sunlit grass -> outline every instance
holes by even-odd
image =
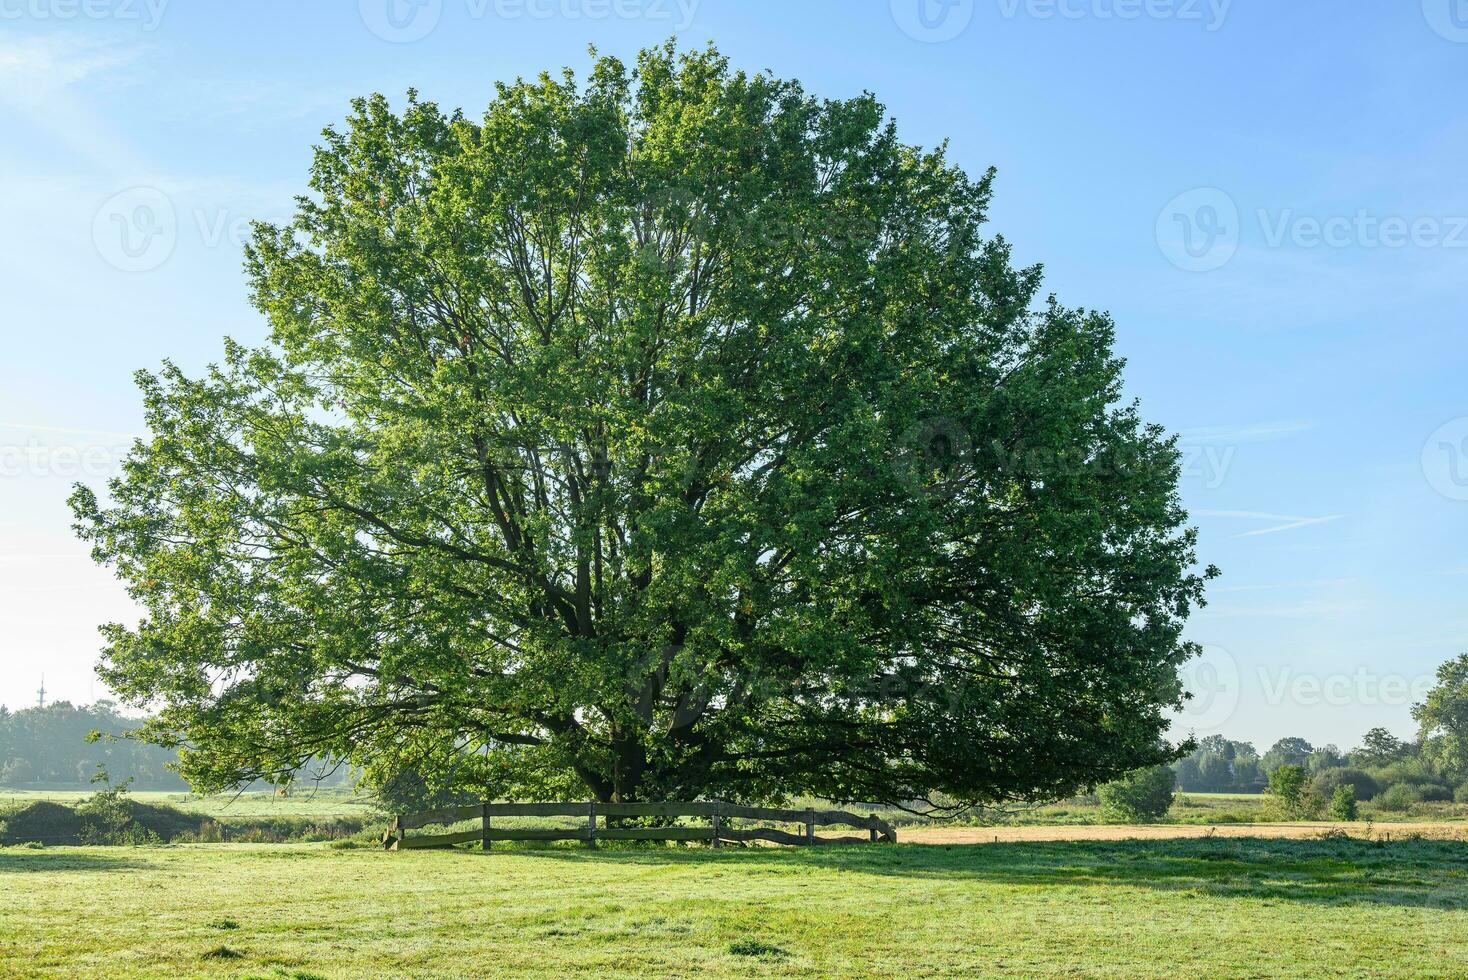
[[[1192,840],[1188,841],[954,846],[861,846],[821,849],[557,849],[388,853],[314,845],[0,849],[0,971],[22,975],[332,977],[383,976],[558,976],[576,973],[616,977],[1067,975],[1092,976],[1468,975],[1468,846],[1441,842]]]

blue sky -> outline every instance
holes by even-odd
[[[238,236],[248,219],[284,217],[303,184],[311,144],[354,95],[418,88],[426,98],[478,113],[497,80],[587,62],[586,45],[625,57],[674,35],[690,46],[713,40],[737,65],[800,78],[812,92],[836,98],[875,91],[911,143],[950,141],[952,159],[974,172],[999,167],[992,227],[1011,239],[1021,262],[1044,262],[1049,286],[1066,303],[1110,310],[1143,414],[1182,435],[1185,499],[1200,530],[1200,556],[1224,570],[1189,632],[1208,652],[1187,674],[1200,696],[1178,727],[1267,743],[1288,734],[1349,747],[1374,724],[1411,734],[1410,708],[1440,662],[1468,649],[1468,342],[1468,111],[1468,0],[1267,3],[1256,0],[872,0],[789,3],[713,0],[336,0],[221,4],[192,0],[0,0],[0,338],[0,704],[30,705],[43,674],[51,697],[87,700],[107,694],[93,676],[98,623],[134,615],[125,594],[71,536],[64,498],[74,478],[101,485],[142,419],[131,373],[169,356],[194,369],[219,355],[223,334],[254,343],[266,329],[246,303]]]

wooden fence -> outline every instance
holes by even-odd
[[[724,842],[766,841],[794,845],[876,842],[896,843],[895,829],[874,814],[864,817],[842,810],[784,809],[743,806],[720,801],[681,803],[488,803],[396,815],[381,841],[386,850],[399,850],[448,847],[478,841],[486,851],[493,841],[581,841],[593,848],[598,840],[704,841],[717,848]],[[584,819],[583,826],[556,828],[497,828],[492,824],[495,818],[534,818],[567,817]],[[608,818],[708,818],[708,826],[625,827],[607,825]],[[405,832],[435,825],[447,825],[478,820],[478,829],[409,837]],[[844,825],[869,831],[867,836],[821,837],[816,834],[817,826]],[[730,819],[800,824],[799,833],[768,827],[731,828]]]

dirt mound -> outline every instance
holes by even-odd
[[[36,801],[0,816],[0,843],[17,843],[35,841],[50,844],[74,843],[78,841],[82,826],[81,818],[72,807],[48,801]]]
[[[270,843],[337,840],[363,833],[370,819],[359,817],[269,817],[221,818],[164,805],[142,802],[117,794],[101,793],[74,806],[48,801],[36,801],[0,813],[0,844],[40,843],[56,845],[73,844],[123,845],[180,842],[231,842]]]

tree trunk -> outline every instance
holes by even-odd
[[[612,780],[613,790],[613,802],[633,802],[637,800],[639,789],[642,783],[646,768],[646,755],[640,740],[634,735],[621,737],[614,740],[614,755]]]

